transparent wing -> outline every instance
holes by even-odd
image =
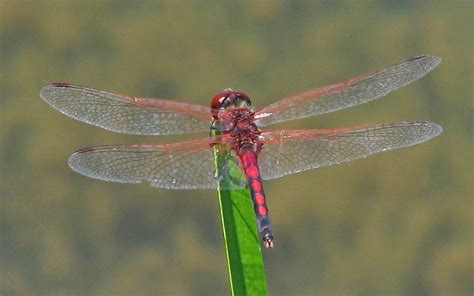
[[[211,109],[203,106],[189,104],[160,99],[140,98],[110,93],[64,83],[57,83],[43,87],[40,92],[40,97],[60,112],[75,119],[116,132],[141,135],[155,135],[178,134],[203,131],[208,131],[211,118]]]
[[[312,116],[331,112],[361,104],[382,97],[395,90],[420,78],[432,70],[441,62],[441,58],[432,56],[419,56],[401,63],[393,65],[375,72],[365,74],[355,78],[336,84],[312,90],[296,95],[284,98],[256,112],[255,117],[257,125],[262,126],[273,124],[284,121]]]
[[[440,134],[443,130],[439,125],[425,121],[415,121],[386,124],[382,124],[366,127],[329,130],[298,130],[278,131],[262,133],[261,137],[264,143],[263,148],[259,155],[259,165],[263,179],[272,179],[314,168],[332,165],[366,157],[376,153],[414,145],[424,142]]]
[[[240,167],[240,161],[233,150],[226,154],[224,166],[228,165],[241,170],[239,174],[231,174],[225,167],[219,170],[220,175],[216,174],[213,146],[222,144],[206,139],[162,145],[119,145],[84,148],[74,153],[69,159],[69,165],[75,171],[86,176],[106,181],[125,183],[139,183],[146,180],[154,187],[170,189],[211,189],[217,187],[217,180],[227,179],[226,185],[220,189],[240,189],[246,187],[246,179]]]

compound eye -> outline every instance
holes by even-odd
[[[246,105],[251,106],[251,102],[250,99],[246,98],[247,97],[242,97],[241,100],[245,102]]]
[[[230,90],[226,90],[222,92],[217,94],[213,99],[211,103],[211,108],[214,109],[222,108],[224,105],[224,101],[227,100],[232,92]],[[227,104],[229,104],[228,102]]]
[[[251,102],[249,98],[249,97],[244,94],[240,94],[238,98],[239,102],[239,103],[243,101],[247,106],[251,106]]]
[[[230,89],[226,89],[226,90],[216,95],[213,99],[211,103],[211,108],[214,109],[223,109],[227,108],[232,105],[238,106],[242,106],[244,104],[250,107],[251,103],[249,98],[245,93],[241,92],[237,92]]]
[[[229,107],[232,103],[232,99],[229,97],[228,97],[224,99],[222,103],[222,107],[224,108]]]

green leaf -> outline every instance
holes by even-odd
[[[220,180],[218,191],[224,237],[232,295],[268,295],[260,241],[257,229],[255,213],[248,186],[244,189],[240,190],[222,190],[219,188],[225,188],[227,182],[232,182],[226,179]],[[216,163],[216,171],[218,175],[229,153],[224,144],[214,146],[215,159]],[[241,179],[242,169],[231,166],[236,164],[226,163],[230,178]]]

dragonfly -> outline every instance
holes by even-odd
[[[86,176],[101,180],[124,183],[140,183],[147,180],[154,187],[169,189],[209,189],[232,190],[249,188],[254,207],[259,235],[263,245],[267,248],[274,247],[274,239],[262,180],[269,180],[304,171],[367,157],[373,154],[410,146],[424,142],[437,136],[443,131],[440,125],[427,121],[411,121],[332,129],[286,130],[264,130],[263,127],[291,120],[324,114],[375,100],[422,77],[432,70],[441,62],[441,57],[422,55],[345,81],[285,97],[263,108],[254,108],[248,95],[241,91],[227,89],[219,93],[213,98],[209,107],[166,99],[130,96],[106,92],[67,83],[53,83],[40,89],[40,97],[53,107],[69,117],[115,132],[138,135],[169,135],[200,132],[209,132],[207,136],[187,141],[163,144],[139,144],[99,146],[80,149],[70,156],[68,163],[73,170]],[[215,160],[217,154],[221,155],[218,166]]]

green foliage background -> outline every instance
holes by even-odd
[[[281,97],[348,78],[422,53],[443,56],[444,62],[429,76],[379,101],[324,116],[286,123],[277,128],[329,128],[371,123],[421,119],[434,121],[444,126],[444,134],[432,141],[415,147],[374,156],[369,159],[302,173],[265,183],[276,238],[274,250],[264,252],[268,284],[271,295],[324,295],[349,294],[434,295],[473,294],[473,124],[472,120],[473,66],[473,1],[459,1],[225,1],[0,1],[0,236],[0,294],[125,295],[228,295],[229,290],[216,191],[171,191],[154,189],[146,185],[127,185],[102,182],[77,175],[67,167],[66,160],[75,149],[91,145],[144,142],[157,143],[180,140],[184,137],[140,137],[115,134],[66,118],[38,98],[39,89],[50,82],[61,81],[127,94],[172,98],[207,105],[214,94],[228,86],[248,92],[256,106],[264,106]]]

